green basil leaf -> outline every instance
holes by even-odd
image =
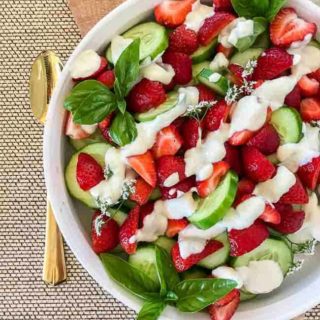
[[[265,16],[268,21],[272,21],[273,19],[278,13],[285,4],[288,1],[284,0],[270,0],[269,8]]]
[[[127,289],[133,294],[143,299],[148,300],[154,300],[160,298],[158,291],[159,289],[158,284],[142,271],[132,266],[127,262],[119,257],[109,254],[105,253],[100,255],[103,265],[105,269],[113,280],[115,280],[118,284]]]
[[[137,320],[157,320],[166,306],[165,302],[161,301],[151,301],[145,303],[139,313],[137,317]]]
[[[101,121],[108,115],[116,109],[116,98],[114,94],[105,86],[99,82],[95,80],[88,80],[80,83],[74,87],[69,95],[66,99],[64,103],[64,108],[72,112],[74,122],[80,124],[93,124],[97,123]]]
[[[124,100],[119,100],[121,101],[117,101],[117,106],[119,110],[122,114],[124,114],[126,110],[126,101]]]
[[[140,57],[140,40],[141,39],[137,38],[124,50],[116,63],[115,68],[116,83],[115,84],[115,91],[118,98],[121,99],[125,97],[129,92],[136,81],[139,75],[140,67],[139,63]]]
[[[118,113],[114,119],[110,128],[110,134],[113,141],[120,146],[123,146],[132,142],[137,136],[137,131],[136,124],[133,117],[130,113],[126,112],[124,114],[120,113]]]
[[[157,270],[160,283],[161,287],[160,293],[163,297],[164,296],[166,295],[168,291],[170,291],[174,290],[175,286],[180,282],[180,279],[178,274],[172,262],[171,258],[166,250],[158,246],[155,247],[156,258]]]
[[[191,280],[186,280],[181,282],[175,287],[175,291],[179,298],[176,305],[179,310],[183,312],[197,312],[201,310],[223,297],[238,285],[235,281],[222,279],[193,279]]]

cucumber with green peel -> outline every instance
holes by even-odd
[[[146,112],[142,113],[137,113],[134,115],[136,120],[140,122],[145,122],[150,121],[154,119],[159,115],[173,108],[177,105],[179,97],[179,94],[176,92],[172,92],[170,93],[169,93],[165,102],[160,105],[156,108],[154,108]]]
[[[289,107],[282,107],[272,113],[271,119],[271,123],[279,134],[281,140],[281,144],[290,143],[296,143],[300,141],[303,135],[302,130],[302,126],[303,122],[299,113],[296,109]]]
[[[105,166],[105,155],[107,151],[111,146],[106,143],[97,143],[95,144],[91,144],[87,146],[80,150],[72,156],[66,168],[65,175],[65,179],[67,187],[71,195],[85,204],[89,207],[94,208],[98,208],[96,201],[92,196],[89,191],[85,191],[81,189],[77,181],[76,175],[76,171],[79,153],[86,153],[90,155],[104,168]]]
[[[123,226],[122,225],[127,218],[128,216],[129,215],[122,210],[118,209],[113,209],[109,208],[108,211],[112,217],[112,219],[116,221],[119,226]]]
[[[154,22],[148,22],[139,24],[134,27],[130,29],[121,36],[127,39],[134,39],[140,38],[140,61],[141,61],[148,57],[154,59],[160,54],[166,50],[169,44],[168,35],[166,28]],[[106,53],[107,60],[112,63],[112,57],[111,46],[109,46]]]
[[[171,250],[174,245],[175,245],[176,241],[173,239],[169,238],[165,236],[160,236],[155,242],[155,244],[164,249],[169,253],[171,253]]]
[[[205,198],[200,200],[198,207],[195,213],[188,218],[190,222],[196,226],[201,229],[207,229],[211,227],[223,218],[228,211],[234,201],[237,189],[238,177],[236,173],[230,170],[215,190]]]
[[[257,295],[246,291],[247,290],[241,289],[240,292],[240,301],[242,302],[251,300],[255,298],[256,298]]]
[[[70,144],[77,150],[79,150],[90,144],[106,142],[106,141],[101,133],[99,129],[97,129],[96,132],[95,132],[87,138],[83,139],[75,139],[69,138]]]
[[[181,275],[183,279],[183,280],[200,279],[204,279],[208,278],[208,275],[202,268],[194,267],[182,273]]]
[[[272,163],[276,165],[278,165],[280,162],[278,158],[276,153],[274,153],[272,154],[267,156],[267,159]]]
[[[222,233],[222,234],[215,238],[215,239],[223,244],[223,247],[217,251],[208,256],[204,259],[200,261],[197,265],[211,270],[226,263],[229,257],[230,247],[230,245],[227,233]]]
[[[268,31],[266,31],[264,32],[258,36],[256,40],[252,46],[252,48],[261,48],[265,50],[266,49],[270,47],[270,36]]]
[[[215,51],[215,47],[217,46],[218,40],[216,37],[213,41],[206,46],[200,46],[191,56],[191,57],[193,64],[197,64],[202,62],[206,60],[211,60],[209,59],[213,58]]]
[[[198,78],[199,82],[205,85],[213,90],[218,94],[222,96],[225,96],[229,88],[230,84],[229,80],[224,76],[220,74],[209,69],[203,69],[198,76]]]
[[[311,40],[309,44],[308,45],[308,46],[312,46],[317,48],[320,49],[320,43],[319,42],[315,40]]]
[[[257,60],[264,50],[263,48],[250,48],[243,52],[238,52],[233,55],[230,61],[230,64],[235,64],[245,67],[249,60]]]
[[[198,81],[197,77],[201,72],[204,69],[209,69],[210,63],[210,61],[203,61],[203,62],[196,64],[192,65],[192,75],[194,80]]]

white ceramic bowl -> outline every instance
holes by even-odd
[[[63,133],[64,116],[63,101],[73,85],[70,75],[70,66],[78,54],[84,50],[90,48],[102,52],[114,35],[122,33],[130,27],[150,16],[154,6],[163,0],[128,0],[100,21],[79,44],[66,65],[52,100],[45,130],[44,145],[44,161],[45,175],[48,192],[55,214],[58,223],[66,241],[82,265],[97,282],[106,290],[123,303],[137,311],[141,308],[141,302],[128,292],[124,290],[111,280],[105,272],[100,261],[91,248],[89,230],[91,215],[89,210],[72,199],[67,192],[64,180],[64,169],[70,152]],[[236,320],[246,320],[250,319],[261,320],[288,320],[300,314],[313,307],[320,302],[320,251],[316,255],[310,258],[305,264],[303,270],[287,278],[285,282],[280,289],[271,294],[249,302],[243,303],[234,318]],[[172,307],[168,307],[160,319],[167,320],[189,319],[195,320],[210,319],[206,313],[191,314],[182,314]],[[309,0],[291,0],[294,6],[300,6],[299,11],[307,18],[310,14],[314,19],[314,12],[320,12],[319,7],[313,7]],[[320,21],[320,13],[317,20]]]

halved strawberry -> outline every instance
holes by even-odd
[[[154,14],[157,22],[166,26],[166,27],[173,28],[178,26],[182,24],[185,20],[187,15],[192,9],[193,3],[197,0],[182,0],[178,1],[174,0],[165,0],[160,4],[155,7]]]
[[[79,153],[76,170],[76,178],[80,188],[83,190],[87,191],[89,190],[98,184],[104,179],[104,175],[103,170],[99,163],[90,155],[85,153]]]
[[[226,121],[227,118],[229,113],[230,109],[225,100],[220,100],[219,102],[214,105],[208,110],[204,119],[204,125],[206,130],[210,131],[214,131],[220,128],[221,122]]]
[[[267,223],[271,223],[276,225],[280,223],[281,221],[281,216],[279,212],[278,212],[276,208],[269,204],[266,204],[264,212],[260,215],[259,219],[260,219]]]
[[[201,130],[199,121],[193,118],[189,118],[182,124],[181,129],[181,133],[183,140],[183,148],[188,149],[192,148],[196,146],[199,140],[199,134]]]
[[[297,174],[301,181],[305,187],[310,189],[311,190],[315,190],[316,186],[318,185],[318,181],[320,176],[320,157],[317,157],[312,159],[312,161],[304,165],[299,167]]]
[[[147,183],[144,179],[140,178],[138,178],[137,180],[136,178],[135,188],[135,192],[130,195],[130,200],[134,201],[135,202],[139,205],[143,205],[148,202],[148,200],[154,188]]]
[[[299,110],[301,101],[302,100],[301,91],[299,85],[296,85],[292,91],[286,96],[285,100],[285,104],[291,107],[293,107]]]
[[[140,209],[139,226],[139,228],[142,228],[144,224],[144,220],[146,216],[150,215],[153,212],[154,208],[154,202],[147,202],[147,203],[141,206]]]
[[[273,177],[276,171],[274,165],[256,148],[247,146],[243,148],[242,153],[243,167],[246,174],[250,179],[256,182],[260,182],[265,181]]]
[[[114,116],[114,113],[111,113],[102,121],[98,124],[99,130],[100,128],[101,133],[106,140],[110,143],[112,143],[112,139],[110,135],[110,128],[112,120]]]
[[[244,80],[242,75],[244,70],[245,69],[241,66],[236,64],[230,64],[228,67],[229,71],[231,72],[230,76],[230,80],[235,84],[239,86],[240,86],[243,84],[243,80]]]
[[[232,146],[228,143],[225,143],[226,157],[225,155],[224,161],[228,163],[231,169],[232,169],[239,175],[241,175],[243,170],[242,169],[242,162],[240,150],[239,148]]]
[[[238,146],[246,144],[250,139],[250,138],[254,136],[255,132],[247,130],[243,130],[235,133],[228,139],[229,144],[233,146]]]
[[[179,191],[185,193],[191,190],[196,184],[195,179],[194,177],[190,177],[186,179],[171,187],[166,187],[160,186],[160,190],[163,198],[166,199],[172,199],[177,198],[178,194]]]
[[[296,41],[300,41],[304,40],[305,36],[309,34],[313,35],[316,33],[317,27],[315,23],[309,23],[302,19],[298,17],[298,16],[294,8],[282,8],[272,22],[270,26],[270,38],[274,45],[279,46],[289,46]]]
[[[109,88],[110,89],[112,89],[114,85],[115,79],[115,75],[113,70],[106,70],[97,77],[97,81],[99,81]]]
[[[230,167],[228,163],[224,161],[216,162],[213,166],[213,172],[211,176],[206,180],[198,182],[197,183],[197,188],[199,196],[203,198],[207,197],[209,194],[215,190],[222,178],[228,171]]]
[[[168,219],[168,224],[166,232],[166,236],[170,238],[174,237],[181,231],[187,227],[189,223],[187,219],[183,218],[184,219],[176,219],[178,220],[172,219]]]
[[[280,198],[279,203],[286,204],[304,204],[308,203],[308,195],[306,190],[303,186],[299,178],[296,178],[296,183],[291,187],[287,193],[286,193]]]
[[[237,197],[238,197],[245,194],[249,194],[253,193],[253,192],[255,188],[255,183],[250,180],[251,179],[243,178],[238,182]]]
[[[240,303],[240,291],[237,289],[233,289],[230,293],[225,296],[217,301],[209,307],[209,312],[211,320],[231,320],[231,319],[235,313]]]
[[[199,102],[212,102],[215,98],[215,93],[210,89],[206,86],[202,84],[199,84],[196,86],[199,92]]]
[[[318,81],[316,79],[310,78],[309,77],[305,75],[299,80],[298,84],[302,94],[305,97],[310,97],[315,95],[318,93],[320,85]]]
[[[130,211],[127,218],[120,228],[119,238],[120,240],[120,244],[124,250],[127,254],[131,254],[135,253],[137,248],[137,244],[136,242],[131,240],[131,236],[132,238],[136,233],[138,229],[139,225],[140,208],[141,207],[137,206],[135,208]]]
[[[240,256],[245,254],[253,250],[258,247],[261,243],[269,237],[269,233],[268,229],[264,224],[258,220],[248,228],[241,230],[231,230],[228,234],[231,248],[230,255],[234,257]]]
[[[147,151],[145,154],[134,156],[127,158],[128,164],[146,181],[150,186],[155,187],[156,185],[157,179],[156,168],[154,160],[151,152]]]
[[[171,252],[172,260],[177,271],[179,272],[183,272],[189,269],[203,259],[223,247],[223,245],[221,242],[214,240],[210,240],[207,244],[202,252],[197,254],[193,254],[188,257],[189,258],[183,259],[181,256],[180,252],[179,243],[176,243],[173,247]]]
[[[171,125],[167,127],[158,132],[157,136],[156,141],[152,149],[152,152],[155,158],[160,158],[161,156],[168,155],[174,155],[178,152],[182,145],[183,141],[181,136],[178,130],[175,125]]]
[[[190,55],[196,51],[197,50],[199,46],[196,32],[190,29],[187,29],[186,25],[182,25],[178,27],[169,35],[169,51],[179,52],[184,53],[188,55]]]
[[[205,20],[203,25],[200,29],[198,33],[198,40],[200,44],[204,46],[209,44],[221,31],[223,29],[229,24],[236,18],[233,14],[226,12],[216,12],[214,16],[210,17]]]
[[[90,134],[85,131],[81,126],[81,125],[74,123],[73,118],[71,112],[68,111],[66,118],[65,130],[65,134],[71,138],[71,139],[78,140],[84,139],[90,136]]]
[[[220,52],[224,54],[226,58],[230,57],[234,50],[234,48],[233,47],[229,48],[225,47],[221,44],[218,44],[216,48],[216,52],[218,53]]]
[[[157,169],[158,181],[160,186],[164,186],[165,180],[173,174],[177,173],[178,175],[179,181],[181,181],[185,179],[186,178],[185,173],[185,163],[183,158],[178,156],[163,156],[157,160]]]
[[[314,98],[316,97],[312,98],[308,98],[304,99],[301,101],[300,110],[301,116],[304,121],[308,122],[312,121],[316,121],[320,120],[320,98]]]
[[[232,3],[231,5],[231,0],[213,0],[214,8],[216,12],[219,11],[227,11],[232,12],[233,10]]]

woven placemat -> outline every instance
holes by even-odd
[[[102,290],[92,279],[77,261],[71,251],[66,247],[66,257],[68,277],[66,282],[56,287],[48,287],[41,281],[45,227],[45,190],[42,165],[42,140],[43,128],[36,123],[29,109],[28,96],[28,79],[30,66],[36,55],[44,49],[54,49],[65,61],[80,39],[80,35],[65,0],[0,0],[0,220],[0,320],[38,320],[43,319],[47,320],[88,319],[92,320],[123,319],[134,319],[134,313]],[[307,319],[320,320],[320,308],[308,313]]]

